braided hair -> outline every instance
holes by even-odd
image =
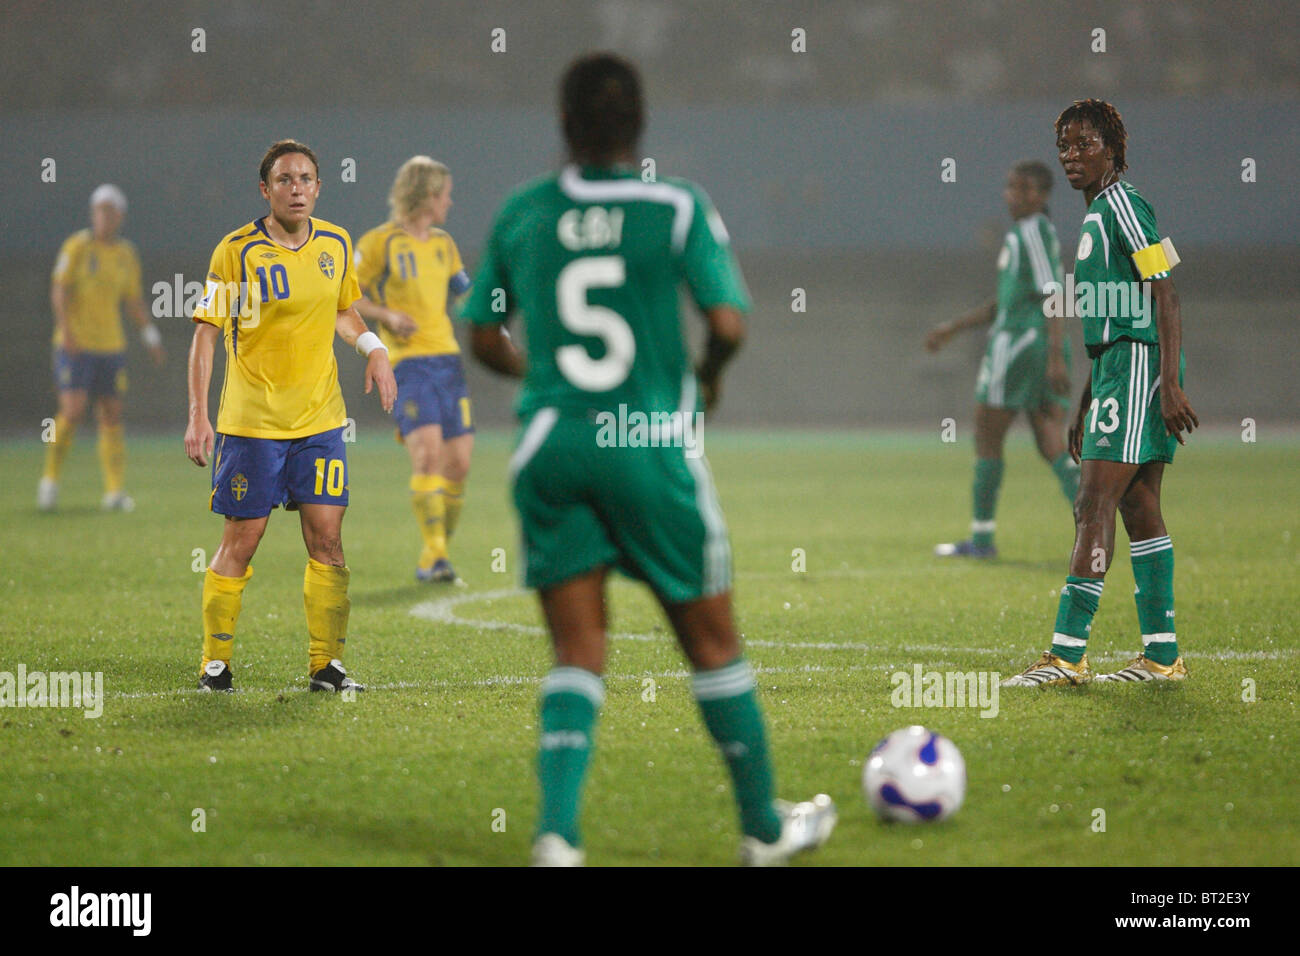
[[[1125,158],[1127,135],[1120,112],[1112,105],[1102,100],[1091,98],[1076,101],[1059,115],[1055,124],[1055,130],[1058,137],[1069,122],[1087,122],[1101,134],[1103,145],[1112,150],[1114,169],[1117,176],[1128,168]]]

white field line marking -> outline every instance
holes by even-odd
[[[545,675],[534,676],[497,676],[459,681],[453,680],[433,680],[418,682],[398,682],[383,684],[367,684],[367,693],[372,690],[427,689],[448,689],[518,685],[540,685]],[[847,667],[827,667],[820,665],[803,665],[796,667],[753,667],[756,676],[829,672],[840,673],[852,671],[889,671],[895,669],[892,665],[855,665]],[[658,680],[689,679],[693,672],[683,669],[662,672],[605,674],[603,680],[607,683],[611,681],[641,681],[648,678]],[[114,699],[147,699],[201,694],[197,688],[174,688],[163,691],[143,692],[106,692],[104,697]],[[307,686],[295,686],[276,689],[241,686],[235,690],[236,695],[252,694],[288,694],[309,692]]]
[[[484,620],[461,617],[454,610],[460,605],[474,602],[518,598],[532,593],[526,589],[510,588],[454,595],[415,605],[409,613],[413,616],[438,623],[467,627],[487,631],[511,631],[528,634],[545,635],[546,629],[542,626],[499,620]],[[743,638],[745,646],[796,650],[883,652],[902,656],[925,653],[949,655],[964,654],[1005,655],[1017,653],[1015,648],[959,647],[947,644],[888,647],[858,642],[792,642]],[[1190,651],[1183,654],[1185,658],[1221,660],[1275,660],[1295,656],[1300,652],[1295,649],[1282,649],[1277,651]],[[669,642],[676,640],[672,634],[664,633],[610,632],[609,637],[614,640],[654,641]],[[1132,657],[1132,651],[1115,651],[1092,655],[1094,660],[1126,660]],[[1034,654],[1033,650],[1025,650],[1025,654]]]
[[[846,651],[887,653],[899,657],[926,653],[944,655],[941,659],[922,662],[925,669],[934,670],[943,666],[962,671],[972,669],[948,660],[952,654],[975,654],[1005,656],[1016,654],[1016,649],[956,647],[949,645],[915,645],[899,648],[855,642],[788,642],[745,638],[746,646],[790,650]],[[481,620],[459,617],[454,609],[461,604],[522,597],[532,593],[525,589],[510,588],[454,595],[418,604],[411,609],[410,615],[426,620],[484,631],[504,631],[540,635],[545,634],[545,627],[500,620]],[[366,685],[370,690],[387,690],[480,687],[541,683],[541,676],[495,676],[481,679],[460,681],[436,680]],[[838,666],[804,665],[800,667],[754,667],[757,675],[799,673],[892,671],[909,668],[917,662],[910,658],[906,664],[883,664]],[[1214,660],[1270,661],[1296,657],[1300,651],[1291,647],[1273,651],[1188,651],[1183,653],[1184,658]],[[146,699],[200,693],[196,688],[174,688],[156,692],[106,692],[104,697],[114,699]],[[680,669],[666,672],[634,674],[606,674],[604,680],[685,679],[692,675],[690,671]],[[610,632],[610,639],[668,643],[675,638],[667,633]],[[241,686],[236,692],[276,694],[307,692],[307,686],[286,687],[279,690]],[[1093,655],[1093,661],[1117,661],[1131,659],[1132,651],[1116,651]],[[1023,651],[1026,657],[1034,655],[1032,651]]]

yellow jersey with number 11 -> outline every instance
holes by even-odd
[[[405,358],[460,353],[447,308],[449,297],[459,296],[469,288],[470,282],[454,240],[444,230],[432,228],[428,237],[422,240],[407,232],[397,223],[389,222],[364,234],[357,244],[356,259],[358,280],[371,301],[410,316],[417,323],[417,331],[401,340],[381,326],[379,332],[394,366]]]

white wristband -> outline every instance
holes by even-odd
[[[356,351],[363,356],[367,356],[376,349],[387,351],[386,347],[375,332],[367,331],[358,337],[356,344]]]
[[[161,345],[161,336],[157,328],[154,324],[150,323],[141,328],[140,333],[143,344],[149,348],[155,348]]]

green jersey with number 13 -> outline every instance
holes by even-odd
[[[475,324],[502,323],[517,311],[523,313],[528,355],[527,371],[516,409],[523,420],[540,408],[555,407],[563,414],[584,416],[625,406],[629,412],[693,412],[697,389],[679,314],[678,288],[683,281],[699,309],[729,304],[746,313],[751,303],[721,219],[700,186],[678,178],[646,183],[632,167],[570,167],[523,185],[507,198],[494,219],[471,292],[461,309],[462,317]]]

